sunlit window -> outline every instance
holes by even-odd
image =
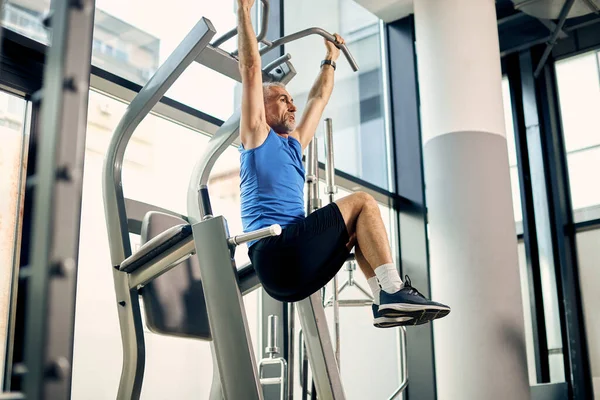
[[[575,210],[598,205],[600,204],[600,185],[598,185],[597,173],[600,169],[600,125],[598,121],[598,112],[600,108],[600,52],[592,52],[562,60],[556,63],[556,74],[564,139],[567,155],[572,205]]]

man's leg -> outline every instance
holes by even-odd
[[[377,311],[381,316],[390,317],[412,317],[417,325],[446,315],[451,311],[448,306],[428,300],[423,296],[411,285],[410,281],[404,286],[392,261],[390,246],[378,205],[373,197],[363,192],[358,192],[335,202],[340,209],[350,236],[356,235],[356,246],[358,250],[357,260],[366,277],[371,279],[370,285],[373,289],[373,275],[370,271],[374,272],[382,288],[380,300],[381,304]]]
[[[357,245],[361,250],[364,262],[358,262],[367,278],[372,277],[374,271],[382,288],[390,293],[396,292],[402,288],[402,283],[392,259],[390,246],[379,208],[373,197],[363,192],[358,192],[337,201],[336,202],[343,216],[350,237],[356,235]]]
[[[358,192],[336,201],[346,224],[347,229],[350,236],[356,235],[357,244],[360,248],[367,264],[359,264],[367,277],[372,274],[367,270],[363,269],[363,266],[372,266],[371,270],[381,265],[393,262],[389,242],[381,216],[379,208],[373,197],[363,192]]]

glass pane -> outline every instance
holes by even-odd
[[[50,7],[50,0],[8,0],[4,6],[4,13],[2,19],[2,24],[8,28],[32,39],[45,44],[49,43],[48,31],[43,27],[42,20],[48,12]]]
[[[600,110],[600,74],[597,56],[595,52],[562,60],[556,63],[556,73],[565,145],[567,152],[571,152],[600,144],[600,128],[598,124],[598,110]]]
[[[600,185],[597,176],[595,172],[600,171],[600,144],[581,151],[567,153],[567,160],[569,172],[570,185],[573,209],[580,209],[600,204]]]
[[[518,162],[517,157],[515,139],[515,132],[512,111],[512,101],[510,93],[509,81],[507,77],[503,77],[502,82],[503,102],[506,132],[506,137],[510,170],[511,188],[513,203],[514,218],[517,222],[522,221],[523,218],[522,213],[518,170],[517,165]]]
[[[590,362],[591,372],[595,395],[594,399],[600,399],[600,318],[598,318],[597,305],[600,304],[600,292],[598,288],[600,285],[600,268],[598,268],[598,261],[600,258],[600,229],[596,228],[576,233],[577,251],[581,292],[581,297],[583,305],[583,314],[585,325]]]
[[[12,285],[15,268],[18,261],[21,217],[24,192],[23,187],[25,179],[27,137],[24,132],[25,120],[26,101],[13,95],[0,91],[0,194],[0,199],[0,389],[2,389],[1,379],[4,373],[7,342],[10,327],[11,299]]]
[[[172,0],[168,6],[149,6],[146,0],[130,0],[126,2],[118,0],[97,0],[96,7],[92,64],[133,82],[143,85],[167,58],[202,17],[209,19],[217,30],[216,38],[235,26],[236,20],[233,1],[218,2],[206,0]],[[166,96],[221,119],[227,119],[232,113],[234,105],[234,91],[237,82],[194,62],[180,77],[166,94]],[[221,47],[227,50],[232,50],[238,46],[236,40],[230,40]]]
[[[289,34],[313,26],[321,27],[330,32],[338,32],[344,37],[349,48],[361,68],[354,74],[342,54],[338,60],[335,75],[335,88],[322,118],[332,118],[333,124],[336,168],[365,180],[378,186],[388,189],[388,162],[387,135],[384,124],[383,99],[379,22],[377,18],[351,0],[338,0],[326,2],[315,0],[284,2],[285,33]],[[322,37],[310,37],[287,45],[285,51],[292,55],[292,61],[299,74],[287,86],[293,96],[301,114],[316,76],[319,72],[319,66],[326,53]],[[323,125],[317,129],[317,137],[323,137]],[[324,159],[324,146],[320,145],[320,160]]]
[[[572,205],[576,209],[592,206],[600,204],[600,187],[597,183],[597,179],[593,171],[600,170],[600,127],[597,116],[600,109],[600,53],[593,52],[556,62],[556,73],[564,138],[568,163]]]
[[[527,263],[524,240],[519,240],[517,249],[518,253],[519,267],[522,298],[523,306],[526,347],[528,371],[530,385],[537,384],[536,364],[534,347],[535,345],[533,330],[533,316],[531,312],[531,294],[529,290]]]
[[[102,170],[103,158],[113,131],[126,108],[125,104],[93,91],[90,92],[83,192],[75,331],[74,366],[72,390],[74,398],[89,398],[89,393],[94,393],[94,399],[115,399],[121,371],[122,351],[114,288],[102,197]],[[123,166],[123,184],[125,196],[185,214],[187,213],[186,200],[188,180],[194,164],[208,142],[208,136],[182,127],[152,114],[142,122],[129,143]],[[209,343],[166,336],[146,332],[146,365],[142,399],[167,399],[208,398],[212,377],[212,362]],[[230,232],[241,233],[239,198],[239,155],[236,148],[230,148],[214,168],[210,183],[211,195],[215,212],[224,215],[228,220]],[[254,293],[243,297],[252,340],[257,343],[258,296]],[[236,261],[240,264],[247,262],[246,250],[241,248],[236,251]]]

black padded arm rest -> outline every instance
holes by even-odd
[[[120,270],[129,273],[134,271],[154,258],[183,241],[187,238],[192,235],[192,227],[188,224],[182,224],[173,227],[163,232],[146,243],[134,254],[121,263]]]
[[[260,286],[260,282],[257,275],[255,270],[252,264],[246,264],[237,270],[238,280],[242,296],[254,290]]]

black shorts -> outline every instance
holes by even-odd
[[[346,246],[349,240],[349,236],[344,220],[337,204],[332,203],[308,215],[302,222],[288,226],[282,230],[281,235],[262,239],[250,247],[249,256],[259,279],[268,294],[279,301],[294,302],[304,299],[319,290],[333,278],[341,268],[349,255],[349,251]]]

